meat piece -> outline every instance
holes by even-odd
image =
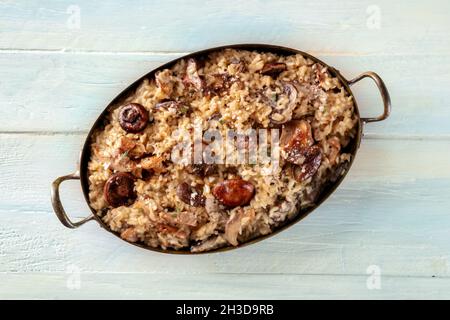
[[[195,227],[198,225],[198,220],[196,215],[195,212],[191,211],[182,211],[184,212],[180,212],[177,217],[176,220],[177,223],[184,226]]]
[[[145,155],[146,151],[144,144],[137,140],[135,140],[131,139],[126,136],[122,136],[119,141],[119,145],[117,149],[117,156],[120,157],[124,157],[126,156],[132,159],[138,159]]]
[[[134,184],[135,180],[134,176],[129,173],[119,172],[114,174],[109,178],[105,184],[104,189],[104,196],[108,204],[113,207],[117,207],[123,205],[128,205],[135,201],[136,195],[134,188]]]
[[[174,234],[178,232],[179,230],[179,229],[175,227],[168,224],[161,223],[156,226],[157,231],[164,234]]]
[[[205,199],[205,208],[207,213],[210,214],[214,212],[218,212],[220,211],[220,207],[218,202],[215,198],[211,197],[209,197]]]
[[[119,115],[119,123],[123,130],[130,133],[137,133],[143,130],[147,125],[149,121],[149,114],[147,110],[141,105],[137,103],[129,103],[129,104],[122,106]]]
[[[134,228],[132,227],[130,227],[121,232],[120,237],[125,240],[133,243],[138,241],[138,237],[136,232]]]
[[[191,187],[188,183],[184,182],[177,187],[176,193],[179,199],[185,203],[192,206],[197,207],[203,207],[205,204],[205,197],[204,197],[200,188],[195,188]]]
[[[255,193],[255,189],[252,183],[239,178],[233,179],[225,180],[214,187],[212,191],[213,195],[223,204],[228,207],[234,207],[247,205],[251,200]]]
[[[155,173],[159,174],[166,171],[166,169],[163,164],[164,158],[160,156],[150,156],[152,157],[147,157],[142,159],[139,164],[139,166],[143,169],[151,171]]]
[[[274,62],[276,63],[265,63],[261,71],[261,74],[270,76],[273,78],[279,77],[278,76],[279,74],[287,69],[287,67],[285,63],[278,63]]]
[[[203,79],[199,76],[197,68],[197,62],[192,58],[190,58],[187,62],[186,71],[185,78],[184,76],[183,82],[187,85],[191,85],[198,91],[202,91],[205,85]]]
[[[169,96],[172,93],[173,89],[173,83],[171,80],[171,74],[170,70],[166,69],[165,70],[157,72],[155,75],[155,80],[157,85],[165,96]]]
[[[136,145],[135,141],[125,136],[124,136],[120,138],[119,142],[118,153],[121,154],[128,152],[133,149]]]
[[[292,83],[288,82],[283,82],[283,93],[288,96],[288,101],[286,104],[282,105],[275,104],[271,116],[271,122],[275,124],[281,124],[291,120],[293,112],[297,104],[298,92],[296,88]]]

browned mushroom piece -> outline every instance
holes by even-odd
[[[303,154],[304,158],[303,164],[299,166],[294,166],[294,178],[298,181],[302,181],[306,180],[314,175],[317,171],[320,166],[322,159],[322,152],[320,148],[316,144],[306,149]]]
[[[292,120],[284,125],[281,135],[280,140],[280,144],[282,151],[282,155],[285,159],[287,161],[298,165],[302,164],[305,158],[305,154],[309,148],[314,144],[314,140],[312,135],[311,128],[310,124],[305,120]]]
[[[201,91],[204,87],[204,81],[200,76],[198,73],[197,62],[192,58],[190,58],[187,62],[186,71],[185,78],[184,76],[183,82],[188,85],[192,85],[197,91]]]
[[[265,63],[261,71],[261,74],[270,76],[273,78],[274,78],[278,77],[279,74],[287,69],[287,67],[285,63]]]
[[[147,125],[149,121],[149,114],[147,110],[140,104],[136,103],[130,103],[121,107],[119,114],[119,123],[123,130],[130,133],[137,133],[143,130]]]
[[[188,183],[184,182],[177,186],[176,193],[177,195],[180,200],[189,205],[196,207],[203,207],[205,204],[205,198],[202,193],[202,191],[198,188],[191,187]]]
[[[228,93],[233,84],[237,83],[241,89],[242,87],[243,89],[243,84],[240,79],[227,73],[221,73],[217,74],[212,74],[213,81],[210,85],[205,88],[205,94],[211,96],[220,95]]]
[[[224,205],[228,207],[232,207],[243,206],[249,203],[253,197],[255,193],[255,188],[252,183],[239,178],[233,179],[225,180],[214,187],[212,191],[213,195]]]
[[[280,106],[276,104],[272,106],[273,110],[271,114],[271,122],[275,124],[280,124],[288,122],[292,119],[293,112],[297,104],[298,91],[297,90],[293,83],[289,82],[283,82],[283,94],[287,96],[289,100],[285,104]]]
[[[124,205],[128,205],[135,201],[136,195],[134,188],[134,184],[135,180],[134,176],[129,173],[119,172],[112,175],[107,181],[104,187],[104,196],[109,205],[113,207],[118,207]]]

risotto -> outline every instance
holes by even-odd
[[[352,98],[338,79],[330,74],[326,67],[299,54],[286,56],[256,51],[225,49],[201,58],[181,60],[171,67],[157,72],[153,78],[144,80],[135,91],[108,110],[104,125],[94,133],[88,170],[90,205],[112,231],[116,232],[125,240],[157,248],[203,252],[227,246],[236,246],[259,236],[269,234],[315,203],[324,187],[338,179],[347,169],[352,155],[346,150],[356,133],[358,120]]]

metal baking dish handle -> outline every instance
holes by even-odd
[[[76,228],[93,219],[94,218],[93,214],[81,220],[76,222],[72,222],[67,215],[64,209],[60,200],[59,187],[62,182],[66,180],[80,180],[80,175],[78,171],[75,173],[59,177],[52,182],[51,197],[52,205],[55,213],[63,225],[69,228]]]
[[[376,122],[384,120],[390,115],[391,109],[391,102],[389,93],[382,79],[374,72],[369,71],[361,74],[353,79],[348,81],[348,85],[350,86],[363,79],[367,77],[371,78],[376,84],[379,90],[383,100],[384,108],[383,114],[377,117],[361,118],[362,122],[365,123]]]

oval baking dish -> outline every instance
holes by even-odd
[[[231,49],[273,53],[281,56],[300,55],[326,67],[330,75],[337,78],[349,96],[353,98],[354,113],[358,120],[356,124],[356,134],[346,148],[351,156],[349,163],[344,173],[332,183],[327,184],[320,192],[314,205],[305,209],[301,209],[294,218],[267,235],[261,236],[235,246],[229,246],[205,252],[193,252],[186,250],[163,249],[149,246],[139,243],[131,243],[149,250],[168,253],[193,254],[215,252],[238,248],[262,240],[280,232],[299,221],[325,201],[342,181],[352,164],[360,144],[362,136],[363,124],[371,122],[382,121],[389,116],[391,105],[389,94],[381,78],[375,72],[365,72],[353,79],[347,80],[335,69],[313,56],[298,50],[284,47],[261,44],[240,44],[213,48],[192,53],[169,62],[151,71],[136,81],[121,93],[108,105],[95,122],[88,134],[81,152],[78,170],[74,173],[59,177],[53,182],[51,192],[51,199],[54,211],[63,225],[69,228],[76,228],[91,220],[96,220],[102,227],[120,238],[118,234],[110,229],[108,225],[97,215],[95,210],[90,206],[89,193],[88,164],[91,158],[91,144],[93,135],[103,124],[106,116],[111,108],[135,91],[144,79],[154,78],[156,72],[172,67],[182,59],[199,58],[204,57],[214,52],[226,49]],[[378,88],[383,100],[383,112],[380,116],[371,118],[361,118],[356,100],[349,87],[366,77],[372,79]],[[80,180],[83,193],[86,201],[90,207],[92,214],[80,221],[73,222],[66,213],[62,205],[59,194],[59,187],[62,182],[70,179],[76,179]]]

